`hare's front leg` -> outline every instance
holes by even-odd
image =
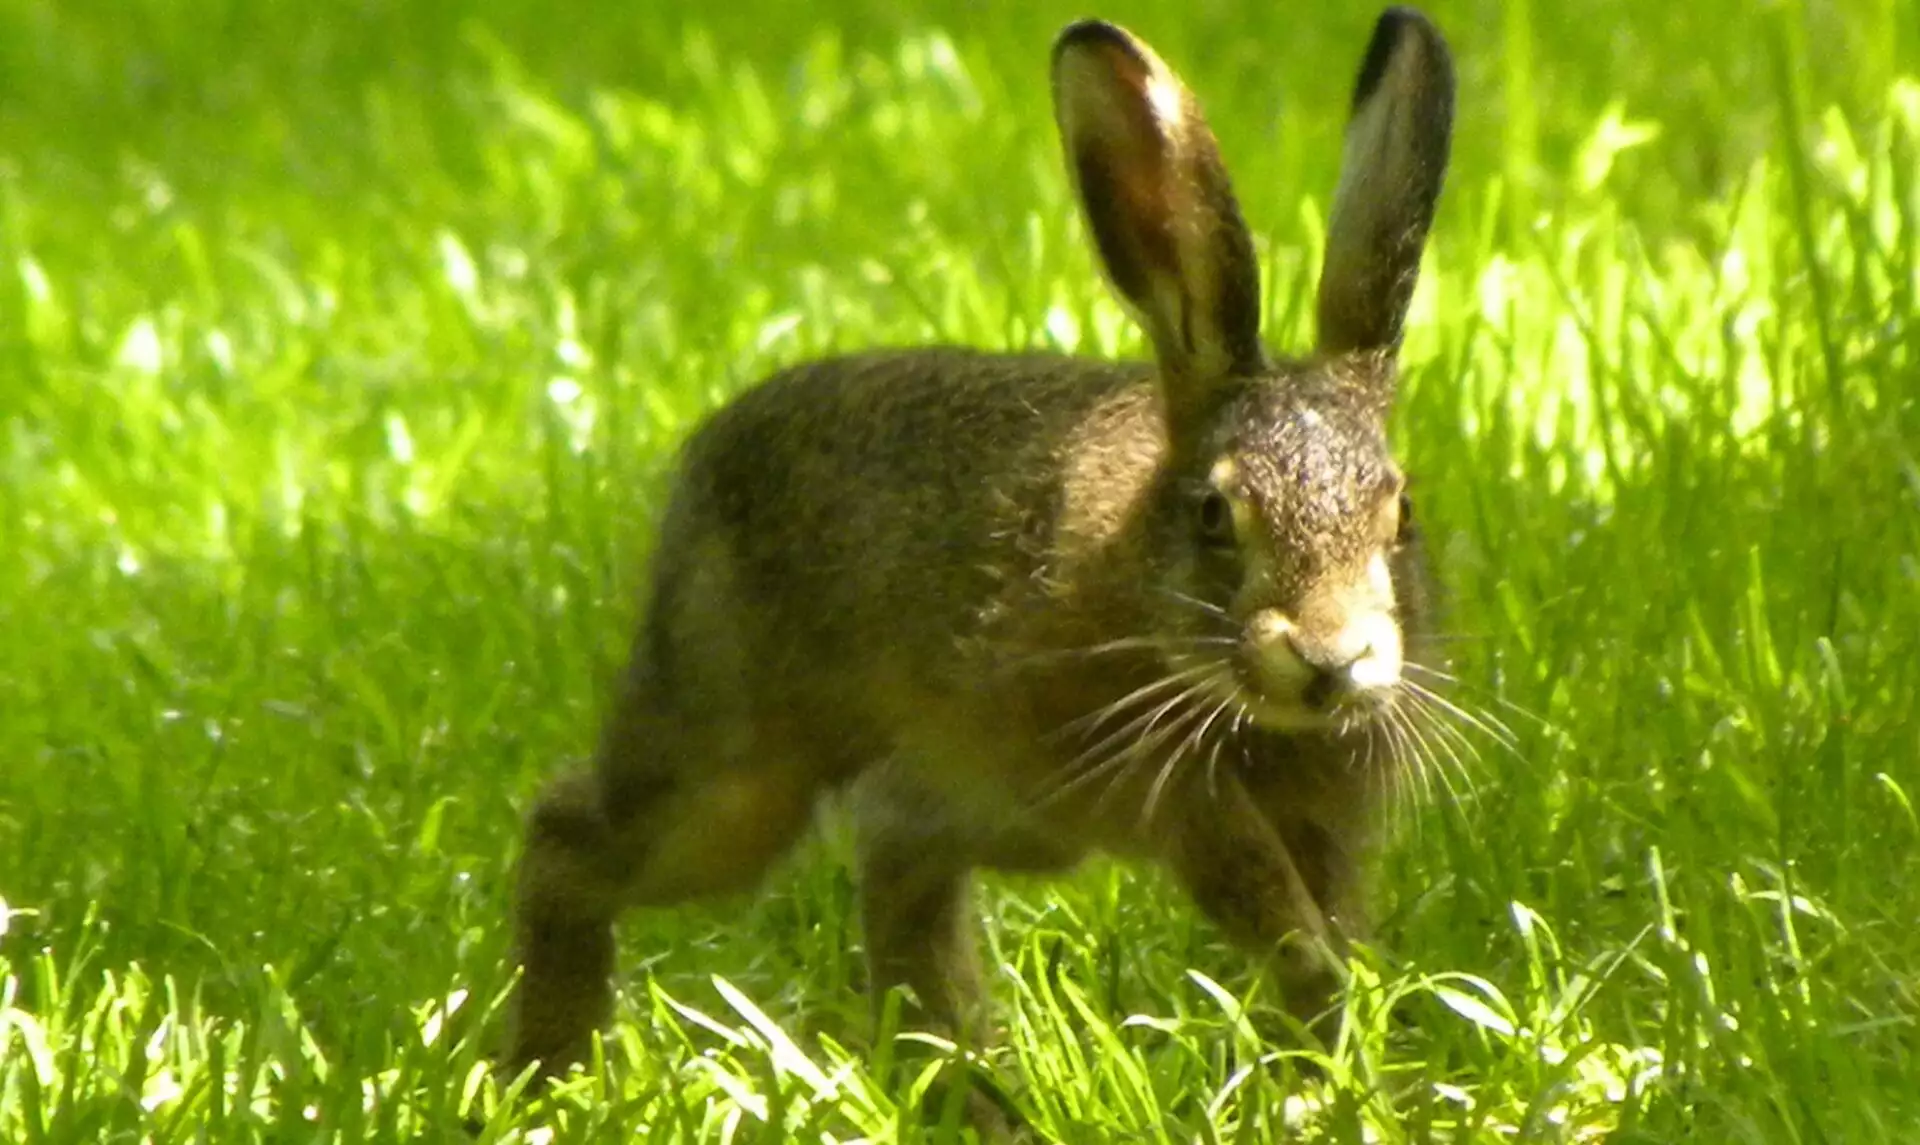
[[[1329,917],[1309,877],[1318,873],[1317,856],[1296,855],[1286,836],[1261,810],[1244,786],[1235,780],[1220,783],[1216,795],[1196,798],[1172,846],[1171,864],[1200,909],[1238,944],[1258,954],[1274,957],[1274,973],[1288,1011],[1325,1041],[1338,1032],[1339,1014],[1332,1006],[1342,985],[1344,935]]]
[[[860,888],[872,1003],[876,1019],[881,1015],[888,991],[901,985],[910,988],[917,1006],[912,1023],[967,1043],[985,1035],[983,986],[971,913],[971,857],[947,839],[928,838],[924,823],[912,824],[891,809],[878,810],[870,800],[863,800],[857,819]]]
[[[995,1038],[995,1027],[988,1009],[971,910],[973,852],[958,834],[940,827],[937,810],[918,803],[920,814],[885,802],[870,784],[857,795],[856,811],[863,916],[868,957],[870,998],[878,1030],[890,990],[905,985],[916,1003],[906,1013],[908,1026],[950,1036],[960,1047],[979,1050]],[[967,1121],[988,1141],[1012,1140],[1021,1116],[980,1076],[965,1069],[947,1072],[927,1095],[926,1110],[939,1117],[949,1101],[958,1099]]]
[[[901,761],[906,755],[918,763],[920,776],[928,771],[961,774],[978,765],[931,749],[906,750],[862,775],[851,791],[857,837],[863,912],[875,1017],[879,1018],[889,988],[909,986],[917,1001],[917,1011],[909,1014],[920,1026],[977,1046],[991,1041],[993,1024],[987,1009],[970,906],[973,869],[984,867],[1005,872],[1037,873],[1062,871],[1077,862],[1083,849],[1042,834],[954,819],[948,796],[916,776],[915,766]]]

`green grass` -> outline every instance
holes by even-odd
[[[471,1118],[485,1140],[942,1140],[912,1109],[921,1077],[865,1026],[851,886],[833,838],[786,864],[758,899],[631,918],[622,1006],[597,1069],[536,1110],[506,1102],[485,1072],[503,977],[505,878],[529,792],[591,741],[602,688],[623,648],[669,451],[708,408],[778,364],[829,349],[930,339],[1137,351],[1076,232],[1044,97],[1047,40],[1079,8],[1041,2],[984,15],[953,1],[664,12],[649,4],[332,5],[0,0],[0,1141],[461,1140]],[[1458,159],[1413,320],[1399,432],[1449,584],[1467,695],[1514,728],[1515,750],[1484,744],[1470,791],[1419,811],[1380,875],[1384,927],[1323,1082],[1306,1083],[1242,1010],[1255,979],[1156,875],[1102,864],[1060,883],[994,882],[982,898],[1011,1043],[987,1066],[1039,1129],[1063,1140],[1328,1140],[1911,1141],[1920,1136],[1920,491],[1920,107],[1914,10],[1890,4],[1436,4],[1462,61]],[[1346,89],[1372,10],[1114,4],[1185,73],[1209,109],[1264,249],[1273,339],[1301,345]]]

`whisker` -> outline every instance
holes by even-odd
[[[1430,732],[1433,719],[1416,703],[1403,712],[1403,727],[1411,748],[1419,762],[1423,786],[1423,798],[1429,802],[1434,801],[1437,794],[1444,793],[1449,799],[1456,796],[1453,773],[1447,768]]]
[[[1217,802],[1218,798],[1217,776],[1220,750],[1230,742],[1239,745],[1243,766],[1246,760],[1246,741],[1243,736],[1251,721],[1251,710],[1236,698],[1234,715],[1227,729],[1215,743],[1209,754],[1208,773],[1209,798]]]
[[[1217,803],[1219,796],[1217,778],[1220,751],[1227,739],[1232,736],[1231,726],[1228,732],[1215,740],[1209,752],[1207,766],[1205,770],[1209,801]]]
[[[1415,786],[1420,783],[1420,761],[1410,757],[1412,753],[1406,742],[1402,724],[1407,716],[1392,706],[1385,711],[1381,726],[1387,744],[1388,758],[1387,774],[1392,787],[1389,794],[1393,808],[1403,822],[1412,821],[1418,829],[1419,817],[1412,812],[1415,805]]]
[[[1177,590],[1163,587],[1160,590],[1162,594],[1177,602],[1189,605],[1206,614],[1231,624],[1236,623],[1234,618],[1224,607]]]
[[[1462,730],[1453,711],[1437,702],[1436,698],[1430,695],[1415,695],[1416,705],[1424,716],[1432,736],[1455,762],[1457,774],[1466,796],[1470,797],[1477,792],[1476,772],[1461,758],[1478,759],[1480,752],[1479,745]],[[1496,740],[1507,751],[1518,758],[1518,753],[1510,744]]]
[[[1476,712],[1461,706],[1440,693],[1403,677],[1402,683],[1410,693],[1438,706],[1455,718],[1479,731],[1510,751],[1517,752],[1518,740],[1510,727],[1490,713]]]
[[[1428,720],[1414,726],[1413,730],[1428,752],[1435,771],[1449,798],[1457,802],[1461,799],[1461,787],[1471,791],[1474,786],[1469,768],[1459,751],[1459,747],[1465,747],[1469,754],[1473,754],[1473,747],[1458,730],[1443,720],[1429,716]],[[1439,758],[1442,753],[1453,766],[1450,771]],[[1455,784],[1456,777],[1461,784],[1458,788]]]
[[[1059,770],[1063,781],[1043,794],[1031,805],[1038,808],[1119,768],[1113,779],[1117,781],[1132,759],[1149,744],[1160,742],[1164,735],[1156,735],[1155,728],[1173,709],[1196,698],[1216,677],[1217,665],[1201,664],[1164,677],[1103,708],[1096,724],[1084,733],[1092,736],[1099,722],[1117,715],[1130,703],[1177,686],[1175,694],[1084,748]],[[1184,726],[1185,714],[1177,719],[1175,726]]]
[[[1396,775],[1404,776],[1402,798],[1410,804],[1416,795],[1423,800],[1431,800],[1431,781],[1426,760],[1418,749],[1410,727],[1410,715],[1395,706],[1387,709],[1387,727],[1390,733],[1393,751],[1397,765],[1395,769]]]
[[[1209,731],[1234,702],[1234,698],[1230,694],[1220,700],[1203,719],[1198,722],[1169,757],[1149,791],[1140,820],[1141,828],[1150,824],[1165,786],[1177,766],[1195,747],[1204,742]]]
[[[1125,724],[1080,751],[1060,769],[1061,776],[1067,781],[1054,791],[1055,796],[1062,795],[1104,774],[1111,768],[1122,765],[1138,747],[1139,737],[1168,712],[1188,698],[1189,691],[1184,687],[1168,699],[1148,711],[1139,714]]]
[[[1123,712],[1134,703],[1143,701],[1156,694],[1194,679],[1214,670],[1212,663],[1200,663],[1162,675],[1128,694],[1068,723],[1054,733],[1054,737],[1064,737],[1079,733],[1090,735],[1106,722]]]
[[[1164,788],[1184,757],[1190,738],[1183,737],[1180,745],[1168,753],[1149,789],[1138,823],[1139,828],[1144,829],[1151,820],[1153,811]],[[1181,728],[1190,729],[1197,723],[1203,723],[1210,718],[1206,708],[1198,708],[1183,716],[1177,725],[1170,726],[1166,731],[1174,732]],[[1143,743],[1142,751],[1153,750]],[[1161,742],[1170,737],[1162,736]]]
[[[1444,685],[1483,697],[1514,715],[1526,720],[1544,732],[1554,735],[1565,735],[1564,730],[1550,720],[1517,703],[1493,690],[1464,681],[1452,673],[1427,665],[1407,660],[1403,665],[1403,671],[1410,671],[1438,681]]]
[[[1181,681],[1178,677],[1168,677],[1170,681],[1180,685],[1173,695],[1146,712],[1137,715],[1126,723],[1108,733],[1075,757],[1075,763],[1088,756],[1100,755],[1120,741],[1148,736],[1167,712],[1180,705],[1198,688],[1205,686],[1213,678],[1209,675]],[[1088,729],[1086,734],[1090,736],[1099,729],[1097,723]]]
[[[1145,761],[1171,739],[1179,735],[1207,711],[1203,703],[1196,703],[1193,707],[1174,717],[1165,727],[1155,732],[1150,724],[1141,737],[1125,746],[1117,757],[1125,761],[1108,781],[1105,789],[1095,803],[1095,812],[1102,810],[1115,791],[1123,785],[1134,765]],[[1186,690],[1177,698],[1183,702],[1200,700],[1207,681],[1203,681]]]
[[[1135,758],[1135,753],[1130,749],[1088,762],[1077,770],[1072,766],[1062,768],[1059,782],[1043,790],[1027,803],[1028,809],[1037,811],[1106,776],[1117,768],[1121,774]]]
[[[1410,804],[1409,811],[1415,806],[1436,802],[1435,768],[1431,752],[1420,735],[1412,711],[1403,711],[1399,713],[1400,721],[1399,730],[1404,752],[1409,762],[1410,787],[1418,804]]]
[[[1127,637],[1079,647],[1044,649],[1005,658],[999,666],[1003,669],[1014,669],[1033,665],[1094,658],[1127,652],[1150,651],[1163,653],[1212,648],[1236,646],[1238,642],[1230,637],[1207,635],[1184,635],[1171,637]]]

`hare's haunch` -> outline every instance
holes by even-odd
[[[1256,255],[1213,137],[1188,89],[1144,42],[1109,23],[1075,23],[1052,51],[1053,95],[1069,168],[1105,273],[1151,341],[1155,360],[1141,364],[932,348],[807,363],[776,375],[716,413],[687,444],[660,536],[645,618],[591,770],[560,778],[531,812],[519,875],[517,936],[524,974],[516,1004],[512,1061],[554,1067],[577,1055],[609,1009],[614,919],[623,910],[748,888],[804,827],[823,792],[849,786],[858,828],[866,945],[874,988],[910,986],[922,1025],[975,1036],[981,986],[968,931],[967,887],[973,868],[1059,869],[1098,849],[1166,863],[1209,917],[1254,952],[1275,953],[1286,1004],[1304,1021],[1324,1016],[1339,982],[1340,947],[1364,926],[1357,876],[1409,756],[1409,671],[1433,665],[1427,576],[1401,473],[1385,441],[1401,329],[1448,158],[1454,80],[1445,41],[1422,15],[1397,8],[1381,17],[1360,68],[1318,296],[1318,346],[1309,357],[1272,358],[1262,344]]]

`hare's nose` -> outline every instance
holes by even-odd
[[[1301,698],[1311,709],[1323,711],[1333,706],[1341,696],[1353,688],[1353,667],[1372,652],[1369,644],[1356,653],[1330,643],[1297,638],[1296,633],[1290,633],[1288,641],[1294,653],[1311,673],[1301,692]]]
[[[1350,676],[1355,665],[1374,653],[1373,642],[1365,633],[1349,628],[1328,636],[1297,624],[1277,610],[1270,610],[1256,618],[1254,632],[1260,645],[1273,651],[1268,655],[1278,668],[1310,688],[1335,689]]]
[[[1296,627],[1284,634],[1287,644],[1298,659],[1321,677],[1335,677],[1345,675],[1354,664],[1370,655],[1374,651],[1370,642],[1365,642],[1356,647],[1350,642],[1316,640],[1305,635]]]

